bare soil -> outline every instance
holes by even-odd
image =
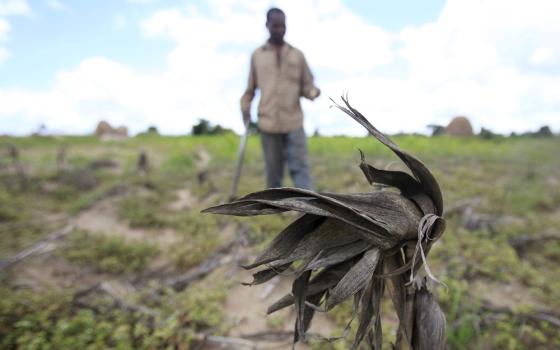
[[[295,316],[293,307],[289,307],[267,316],[266,313],[268,306],[278,299],[291,292],[291,284],[292,278],[288,276],[277,276],[266,284],[251,286],[243,286],[241,282],[249,282],[253,279],[251,273],[239,267],[236,274],[232,277],[235,281],[234,287],[230,289],[224,306],[227,313],[234,323],[233,327],[229,331],[228,335],[232,337],[243,338],[250,335],[261,334],[287,333],[294,331]],[[332,322],[328,319],[326,314],[316,313],[311,328],[309,332],[316,335],[327,338],[331,336],[334,328]],[[292,336],[288,335],[283,341],[256,341],[259,349],[269,348],[275,346],[286,346],[278,348],[287,349],[291,347]],[[297,344],[295,349],[310,349],[306,344]]]
[[[178,237],[172,229],[165,229],[151,230],[140,228],[132,228],[124,221],[118,217],[118,203],[120,198],[115,197],[111,197],[102,200],[90,208],[82,212],[71,220],[76,228],[87,230],[93,233],[101,234],[111,236],[117,235],[131,241],[140,241],[149,242],[157,245],[161,248],[169,247],[178,241]]]

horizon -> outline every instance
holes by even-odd
[[[233,134],[240,137],[243,134],[231,128],[224,128],[221,132],[215,133],[193,134],[192,129],[184,133],[161,133],[159,129],[151,130],[154,126],[148,126],[145,130],[131,133],[127,129],[127,135],[123,138],[133,138],[139,136],[148,136],[153,135],[165,137],[209,136],[221,136],[229,134]],[[90,131],[85,131],[82,133],[72,133],[56,132],[50,131],[46,128],[40,128],[27,134],[17,135],[18,134],[0,133],[0,137],[15,138],[38,137],[101,137],[96,132],[95,127]],[[438,136],[463,138],[467,137],[480,137],[483,130],[473,130],[473,134],[469,136],[461,136],[441,134],[433,134],[433,132],[406,132],[384,133],[384,134],[392,137],[407,136],[438,137]],[[490,132],[496,137],[524,137],[543,136],[538,133],[544,128],[550,127],[547,125],[542,125],[531,129],[518,132],[502,133],[485,128],[482,129]],[[323,134],[319,128],[314,130],[306,130],[307,137],[330,137],[334,138],[339,137],[361,138],[372,136],[365,130],[362,135],[358,134]],[[554,137],[560,136],[560,133],[554,131],[549,129]],[[109,125],[115,129],[121,127],[126,127],[123,125]],[[209,123],[211,127],[219,126],[224,127],[219,124]],[[250,136],[258,135],[258,131],[255,132],[251,131]],[[446,127],[443,125],[430,125],[434,127]]]

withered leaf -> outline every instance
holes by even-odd
[[[310,270],[314,270],[325,267],[334,265],[344,261],[346,261],[358,255],[363,252],[371,246],[371,243],[363,240],[358,240],[347,244],[336,246],[328,249],[322,250],[310,263],[305,266],[305,269]]]
[[[423,280],[422,285],[416,294],[415,307],[416,307],[415,316],[415,327],[413,341],[414,350],[442,350],[446,348],[445,323],[445,317],[433,295],[426,289],[426,280]]]
[[[343,263],[331,266],[322,270],[312,278],[308,286],[307,295],[312,296],[319,294],[323,295],[327,290],[335,286],[348,271],[352,265],[352,261],[347,261]],[[294,298],[293,294],[287,294],[268,308],[267,315],[291,305],[294,303]]]
[[[330,292],[327,301],[327,310],[331,309],[343,301],[357,293],[361,289],[373,278],[373,272],[376,267],[380,257],[380,252],[378,248],[372,248],[364,253],[363,257],[357,262]]]
[[[292,251],[294,250],[298,243],[302,240],[304,236],[316,229],[325,219],[325,217],[307,214],[306,214],[296,220],[287,227],[274,239],[266,250],[258,256],[252,264],[246,265],[243,268],[251,269],[278,259],[284,257]]]
[[[342,96],[342,100],[346,106],[346,108],[335,103],[336,107],[343,111],[359,123],[373,136],[382,143],[393,151],[407,166],[422,185],[424,190],[432,200],[436,209],[436,214],[441,215],[443,212],[443,199],[440,188],[434,177],[425,165],[416,158],[403,151],[386,136],[369,123],[369,121],[357,110],[350,106],[348,99]]]
[[[283,265],[282,265],[271,268],[265,269],[253,274],[253,281],[249,283],[243,283],[243,285],[248,285],[248,286],[261,284],[266,282],[273,278],[279,274],[285,271],[293,264],[288,263]]]
[[[296,331],[294,337],[294,343],[301,339],[305,338],[305,310],[306,306],[305,303],[307,296],[307,288],[311,274],[311,271],[305,271],[294,281],[292,291],[294,298],[296,313]]]
[[[386,287],[391,298],[399,319],[396,348],[429,349],[445,349],[445,319],[435,299],[424,285],[411,284],[407,282],[423,265],[429,277],[435,280],[427,264],[427,256],[433,243],[440,238],[445,228],[442,195],[438,183],[425,165],[415,157],[402,150],[386,136],[379,131],[343,97],[344,106],[335,105],[366,128],[370,134],[394,152],[405,164],[412,174],[400,171],[380,170],[367,163],[362,152],[360,168],[369,183],[390,186],[400,192],[381,190],[364,193],[341,194],[337,193],[321,193],[295,188],[277,188],[252,193],[234,202],[209,208],[202,212],[241,216],[264,215],[293,211],[304,214],[276,236],[269,246],[250,264],[243,267],[250,269],[265,265],[264,269],[255,273],[252,284],[263,283],[292,266],[297,266],[291,293],[272,304],[266,312],[271,313],[291,305],[295,305],[296,315],[294,342],[304,339],[316,309],[320,307],[328,311],[345,300],[354,298],[352,317],[358,316],[359,322],[352,348],[357,349],[365,338],[371,349],[380,350],[382,345],[381,300]]]

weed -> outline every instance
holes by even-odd
[[[133,197],[128,197],[121,201],[120,204],[119,213],[120,217],[128,221],[131,227],[141,227],[160,228],[166,226],[166,221],[157,214],[157,209],[161,203],[157,197],[151,196],[135,196]]]
[[[127,243],[121,236],[105,236],[101,234],[93,234],[86,231],[76,230],[71,235],[67,245],[63,250],[62,255],[71,261],[81,265],[93,265],[98,270],[102,272],[114,273],[133,272],[140,271],[146,267],[152,258],[158,254],[158,249],[154,246],[150,244],[142,242]]]

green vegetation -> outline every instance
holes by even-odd
[[[170,257],[176,267],[182,269],[189,268],[195,266],[207,258],[224,243],[222,238],[219,234],[220,226],[219,221],[214,217],[209,217],[203,216],[196,212],[191,212],[174,222],[174,226],[180,236],[178,243],[173,245],[170,249]]]
[[[10,253],[18,250],[37,239],[41,233],[41,228],[38,222],[32,218],[31,212],[26,209],[25,199],[18,195],[7,191],[5,187],[0,186],[0,257],[7,257]]]
[[[39,294],[31,291],[21,291],[16,295],[9,288],[0,287],[0,349],[53,349],[62,350],[85,349],[97,350],[112,349],[188,349],[196,330],[209,328],[225,330],[226,320],[220,306],[226,294],[227,287],[221,274],[215,274],[204,281],[195,285],[180,293],[168,291],[157,308],[159,315],[154,319],[140,313],[129,313],[116,308],[110,301],[100,299],[95,304],[75,310],[75,302],[69,293],[62,291],[47,291]]]
[[[142,197],[128,197],[121,201],[119,214],[124,219],[128,221],[131,227],[141,227],[160,228],[166,225],[165,220],[156,214],[156,210],[160,206],[160,202],[158,198],[153,196],[149,197],[146,196]]]
[[[98,271],[112,273],[137,272],[143,270],[154,256],[158,254],[158,249],[150,244],[142,242],[127,243],[121,236],[105,236],[100,233],[94,234],[84,231],[78,230],[73,232],[68,240],[68,244],[62,251],[63,256],[70,261],[80,265],[93,265]]]
[[[19,279],[29,263],[23,260],[16,269],[2,272],[0,294],[0,349],[187,349],[196,334],[203,332],[225,335],[230,324],[223,303],[233,282],[226,273],[215,273],[181,291],[164,288],[156,302],[150,295],[166,276],[177,276],[195,267],[218,249],[243,236],[247,251],[258,251],[294,218],[288,215],[258,217],[254,220],[199,215],[201,209],[224,200],[231,185],[238,143],[236,135],[181,137],[167,137],[151,133],[123,141],[102,142],[93,137],[51,137],[0,138],[0,144],[10,143],[17,147],[26,177],[24,181],[16,176],[7,159],[0,158],[0,259],[5,259],[56,231],[77,215],[84,215],[109,198],[114,205],[102,215],[112,215],[133,230],[141,230],[145,239],[126,239],[117,231],[93,233],[81,227],[59,242],[54,254],[69,265],[84,266],[131,282],[137,290],[125,300],[157,311],[156,319],[141,313],[124,310],[106,295],[94,293],[79,303],[73,299],[74,293],[88,285],[67,283],[43,289]],[[560,158],[556,155],[560,145],[559,138],[500,137],[487,139],[410,136],[399,136],[395,139],[401,147],[420,157],[434,172],[442,186],[446,208],[463,200],[474,200],[469,210],[449,212],[447,231],[430,254],[430,269],[449,286],[436,288],[447,319],[450,349],[477,349],[485,347],[499,349],[556,349],[560,347],[559,329],[549,323],[523,316],[542,309],[558,315],[560,308],[560,241],[532,242],[520,256],[509,242],[520,235],[535,236],[542,233],[560,233]],[[317,191],[358,192],[371,190],[359,168],[359,149],[363,150],[369,162],[381,168],[397,169],[400,165],[390,153],[370,138],[330,137],[312,137],[309,141],[311,167]],[[258,136],[250,136],[238,195],[262,189],[264,182],[262,156]],[[75,179],[61,176],[57,164],[57,153],[61,146],[66,146],[66,176],[76,169],[86,169],[95,181],[92,187],[83,188]],[[341,335],[352,306],[345,304],[332,310],[333,336]],[[182,209],[170,209],[178,190],[187,188],[194,201]],[[146,175],[136,174],[136,162],[141,148],[145,150],[150,163],[150,172]],[[496,299],[503,302],[514,314],[490,312],[484,306]],[[331,344],[316,340],[312,344],[315,349],[345,349],[348,345],[342,340]],[[385,327],[385,346],[395,339],[394,329]],[[90,167],[91,162],[111,159],[115,166]],[[200,168],[200,151],[210,156],[204,169]],[[161,275],[151,267],[158,264],[165,267]],[[139,282],[133,278],[144,274],[150,277]],[[271,328],[279,327],[279,320],[270,320]],[[385,306],[387,317],[394,317],[390,308]],[[474,228],[466,228],[468,220],[473,222]],[[203,180],[198,176],[203,169],[206,174]],[[45,257],[39,256],[33,268]]]

